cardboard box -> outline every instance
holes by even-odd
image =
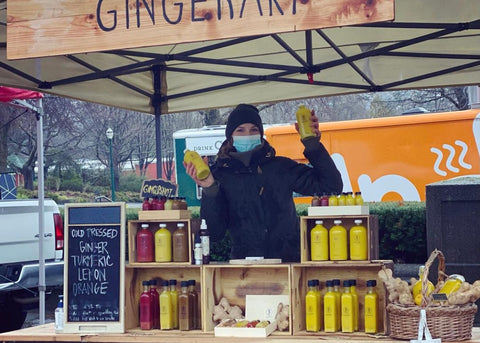
[[[369,215],[369,206],[361,205],[363,206],[318,206],[308,207],[308,216],[329,215]]]
[[[222,327],[216,326],[214,330],[215,337],[268,337],[277,327],[277,323],[275,319],[279,303],[286,305],[289,305],[289,295],[246,295],[246,312],[245,319],[250,321],[257,320],[269,320],[270,324],[264,328],[231,327]]]

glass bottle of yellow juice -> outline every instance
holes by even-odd
[[[318,332],[320,328],[319,327],[319,322],[318,318],[319,316],[318,299],[318,295],[315,288],[315,280],[308,280],[308,291],[305,298],[306,322],[306,332]]]
[[[338,323],[338,317],[339,315],[337,307],[337,297],[334,291],[333,286],[333,280],[327,280],[326,283],[327,291],[324,297],[324,328],[325,332],[335,332],[339,330]]]
[[[376,285],[376,280],[368,280],[366,283],[367,288],[367,292],[364,299],[364,319],[365,333],[378,333],[378,297],[375,289]]]

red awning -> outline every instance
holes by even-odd
[[[39,92],[21,89],[6,87],[1,87],[0,85],[0,102],[9,102],[15,100],[35,99],[39,98],[43,98],[43,94]]]

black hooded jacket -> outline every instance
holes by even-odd
[[[218,158],[211,170],[216,181],[212,186],[204,189],[201,202],[201,217],[206,220],[212,241],[221,240],[228,229],[232,238],[231,259],[237,259],[252,256],[262,256],[266,258],[281,258],[286,262],[299,261],[300,252],[299,239],[299,222],[292,196],[294,192],[306,195],[340,193],[343,186],[340,174],[326,149],[316,138],[303,141],[305,146],[304,155],[309,161],[312,167],[294,161],[288,158],[275,155],[275,151],[267,141],[263,140],[262,146],[254,149],[248,167],[240,160],[231,156]]]

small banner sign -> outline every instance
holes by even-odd
[[[150,198],[159,197],[157,198],[166,197],[173,197],[177,195],[178,185],[163,179],[156,179],[152,180],[147,180],[143,181],[141,192],[141,198]]]
[[[268,34],[353,25],[394,20],[394,0],[194,0],[188,1],[128,0],[15,0],[7,3],[7,59],[15,59],[70,54],[128,48],[154,46]]]

